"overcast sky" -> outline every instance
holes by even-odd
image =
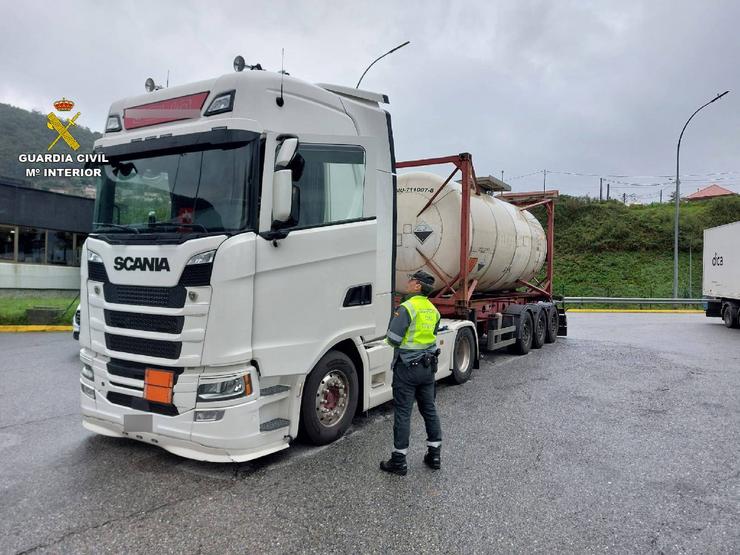
[[[281,48],[285,48],[286,71],[309,81],[354,85],[366,66],[377,56],[406,40],[412,44],[379,62],[366,76],[362,87],[390,95],[398,160],[471,151],[478,175],[503,173],[516,191],[542,187],[542,169],[548,169],[547,186],[566,193],[599,196],[599,176],[630,176],[610,179],[627,183],[663,183],[665,200],[671,187],[666,176],[675,173],[675,146],[681,128],[693,111],[720,91],[733,91],[701,112],[691,123],[682,141],[681,172],[684,178],[682,193],[715,182],[740,192],[740,1],[694,0],[592,2],[535,0],[382,2],[315,1],[167,2],[142,1],[90,2],[68,0],[63,7],[45,2],[5,2],[0,27],[0,102],[47,112],[62,95],[77,101],[82,124],[101,131],[111,101],[143,92],[147,76],[163,83],[170,69],[170,86],[229,73],[236,53],[271,70],[279,70]],[[657,199],[659,186],[623,188],[615,182],[611,195],[634,194],[642,200]],[[555,171],[596,175],[589,178]]]

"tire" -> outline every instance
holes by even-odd
[[[738,317],[734,308],[732,304],[727,304],[723,312],[723,319],[724,323],[727,328],[734,328],[738,327]]]
[[[532,349],[540,349],[544,345],[547,331],[547,314],[545,309],[541,309],[533,319],[534,325],[534,331],[532,341]]]
[[[555,343],[557,339],[557,335],[559,326],[559,317],[558,313],[557,308],[553,307],[547,311],[547,324],[545,340],[546,343]]]
[[[510,346],[510,352],[515,354],[524,355],[528,353],[532,345],[533,325],[531,314],[527,311],[523,311],[519,317],[519,325],[517,331],[517,336],[518,335],[516,343]]]
[[[356,411],[359,389],[356,369],[349,357],[342,352],[331,350],[321,358],[307,379],[304,385],[300,414],[300,438],[316,445],[325,445],[342,437],[349,427]],[[332,412],[328,415],[325,411]]]
[[[462,384],[468,381],[472,374],[476,353],[475,336],[473,332],[468,326],[461,329],[457,332],[452,354],[453,364],[451,379],[455,384]]]

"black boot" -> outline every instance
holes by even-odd
[[[425,464],[429,467],[433,469],[441,469],[441,447],[433,447],[429,446],[428,451],[425,455],[423,460]]]
[[[405,454],[395,451],[393,451],[389,460],[380,462],[380,466],[381,470],[391,473],[403,476],[407,475],[407,466]]]

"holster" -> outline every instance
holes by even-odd
[[[442,349],[438,349],[432,353],[426,352],[420,362],[427,368],[432,368],[435,374],[438,369],[438,359]]]

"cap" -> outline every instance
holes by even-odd
[[[435,279],[433,276],[423,271],[418,271],[412,274],[408,274],[410,279],[414,279],[425,285],[429,286],[433,286]]]

